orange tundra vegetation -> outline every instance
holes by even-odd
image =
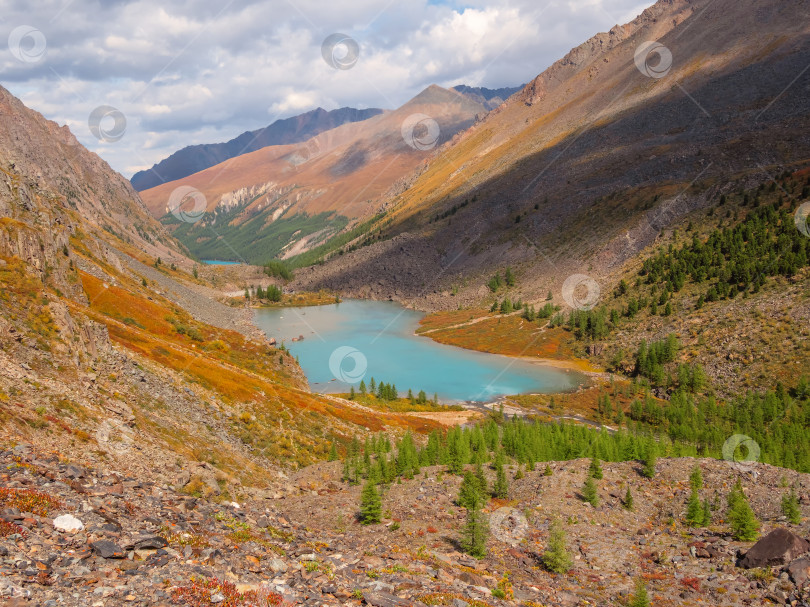
[[[510,356],[520,356],[566,360],[575,359],[575,354],[571,348],[572,342],[571,334],[562,328],[544,328],[536,322],[528,322],[520,315],[493,315],[485,320],[461,327],[449,328],[454,324],[465,321],[464,317],[443,315],[439,318],[433,318],[440,315],[431,315],[422,320],[420,331],[432,330],[427,336],[441,343],[458,346],[469,349]]]
[[[308,391],[301,379],[290,374],[296,363],[290,355],[246,340],[240,333],[216,328],[197,321],[168,301],[154,297],[152,301],[134,291],[107,284],[89,274],[79,273],[91,308],[88,315],[107,326],[113,341],[188,378],[192,382],[217,393],[227,404],[251,404],[251,413],[241,420],[243,441],[251,443],[269,444],[271,435],[275,437],[280,416],[292,421],[300,435],[318,434],[316,427],[323,427],[328,420],[318,420],[324,415],[367,431],[381,431],[385,429],[410,429],[424,434],[440,426],[434,421],[382,412],[371,417],[364,411]],[[326,438],[320,436],[306,441],[327,444]],[[284,365],[278,363],[279,355],[285,359]]]

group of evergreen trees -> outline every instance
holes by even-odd
[[[565,326],[578,340],[603,340],[624,318],[631,319],[645,309],[653,315],[670,316],[680,304],[673,298],[688,283],[706,285],[694,305],[699,309],[707,302],[734,297],[741,293],[758,292],[769,277],[792,276],[810,263],[810,240],[796,229],[791,209],[780,202],[751,210],[744,219],[735,226],[715,229],[703,242],[695,233],[690,241],[680,246],[669,244],[643,262],[634,288],[622,279],[613,293],[616,298],[629,295],[626,306],[616,309],[603,305],[590,310],[571,310],[567,317],[559,312],[551,318],[551,327]],[[643,290],[642,283],[650,286]]]
[[[272,260],[264,265],[264,271],[268,276],[281,278],[283,280],[288,281],[294,278],[293,272],[286,263],[280,260]]]
[[[522,317],[526,320],[530,322],[537,320],[544,320],[552,317],[555,313],[559,311],[560,307],[552,304],[549,302],[542,307],[536,310],[534,305],[524,304]]]
[[[473,427],[453,428],[444,433],[435,431],[429,435],[426,445],[416,449],[411,436],[404,450],[398,446],[399,471],[408,469],[415,473],[419,466],[443,464],[453,473],[461,474],[467,464],[494,462],[500,453],[533,471],[537,462],[559,461],[587,457],[596,457],[603,461],[643,460],[648,473],[654,476],[655,456],[722,457],[722,447],[730,435],[743,434],[751,437],[760,446],[762,462],[810,473],[810,391],[807,379],[801,379],[797,389],[789,393],[780,384],[773,390],[741,396],[726,403],[718,403],[713,396],[699,397],[678,388],[665,405],[649,396],[633,401],[628,409],[626,425],[616,433],[563,423],[550,423],[505,416],[500,424],[492,418]],[[380,438],[364,448],[349,449],[347,465],[359,471],[352,478],[366,477],[369,471],[362,457],[391,456],[392,447]],[[619,407],[613,407],[607,394],[600,400],[603,413],[616,412],[613,419],[621,419],[624,415]],[[407,466],[402,458],[406,453],[412,462]],[[381,465],[387,468],[394,464],[385,460]],[[379,477],[391,479],[390,474]]]
[[[788,391],[779,383],[774,390],[742,395],[727,402],[718,402],[713,396],[699,397],[679,387],[665,405],[648,396],[630,403],[628,428],[633,432],[651,431],[660,436],[665,436],[675,443],[690,443],[701,456],[722,457],[722,445],[732,434],[748,435],[760,446],[762,462],[810,473],[810,397],[807,378],[801,378],[796,389]]]
[[[522,310],[522,318],[530,322],[551,318],[554,314],[560,310],[559,306],[548,303],[536,310],[535,305],[530,305],[519,300],[512,301],[508,296],[501,301],[494,300],[489,312],[498,312],[501,314],[507,314]]]
[[[369,386],[367,387],[364,380],[361,380],[359,387],[360,395],[366,395],[370,393],[381,400],[393,401],[399,399],[399,393],[394,383],[388,384],[384,382],[377,383],[372,376]],[[350,397],[354,398],[354,389],[352,385]]]
[[[443,432],[433,431],[424,446],[418,447],[409,431],[395,445],[383,433],[366,438],[364,445],[355,438],[349,444],[343,466],[344,480],[353,484],[365,483],[361,496],[360,519],[365,525],[381,522],[381,497],[386,485],[399,478],[412,479],[424,465],[444,465],[449,473],[463,476],[456,503],[468,511],[460,542],[464,550],[478,558],[486,555],[487,521],[481,510],[490,498],[508,498],[509,488],[506,466],[508,462],[518,464],[517,479],[524,468],[535,471],[537,462],[567,460],[590,456],[591,461],[581,495],[582,499],[599,507],[598,482],[604,477],[601,461],[642,460],[642,476],[655,477],[657,456],[696,456],[696,446],[680,441],[671,441],[665,436],[633,434],[622,430],[613,433],[565,423],[550,423],[500,415],[470,427],[455,427]],[[733,537],[741,541],[752,541],[758,537],[759,523],[748,501],[740,480],[728,494],[726,517]],[[694,466],[689,477],[691,492],[687,503],[685,522],[694,528],[711,524],[713,510],[719,507],[716,494],[714,505],[706,496],[702,501],[703,478],[700,466]],[[571,567],[565,545],[565,534],[558,522],[552,522],[549,541],[542,559],[549,571],[564,572]],[[782,497],[782,511],[793,524],[802,521],[796,492],[792,489]],[[634,510],[634,498],[629,483],[621,506]],[[495,472],[491,487],[485,473],[486,466]],[[338,457],[334,444],[329,459]],[[546,465],[544,475],[553,474],[550,466]]]
[[[636,357],[635,373],[650,380],[653,385],[658,386],[666,385],[666,377],[663,365],[674,361],[680,346],[674,334],[670,334],[665,340],[655,341],[648,344],[643,340],[640,345]]]
[[[384,382],[377,383],[375,379],[372,377],[368,386],[362,379],[358,387],[360,395],[365,396],[370,394],[375,396],[378,400],[393,401],[399,399],[399,392],[393,383],[389,384]],[[410,388],[408,391],[408,399],[415,404],[424,404],[431,403],[438,406],[438,395],[434,394],[433,400],[429,401],[423,389],[415,396]],[[350,400],[355,400],[358,393],[352,385],[349,395]]]
[[[649,284],[663,284],[667,292],[679,292],[688,280],[698,285],[709,284],[702,299],[706,301],[729,298],[747,290],[757,292],[768,277],[793,275],[800,269],[808,265],[810,258],[810,241],[796,228],[792,212],[777,203],[751,210],[744,220],[734,226],[715,230],[704,243],[694,235],[691,241],[677,249],[672,244],[644,262],[639,274]]]
[[[469,464],[474,466],[471,479],[465,479],[458,503],[473,511],[475,501],[469,496],[506,498],[508,494],[508,478],[505,467],[509,460],[534,471],[537,462],[557,461],[591,457],[606,461],[623,461],[641,459],[645,462],[645,470],[655,469],[655,457],[658,452],[674,456],[697,455],[693,446],[671,442],[664,438],[658,442],[652,435],[633,435],[623,431],[612,433],[566,423],[545,423],[513,416],[498,424],[493,418],[472,427],[455,427],[443,432],[433,431],[424,446],[418,448],[409,432],[394,446],[384,433],[366,439],[364,445],[354,438],[349,445],[343,464],[343,479],[353,484],[360,484],[364,480],[374,486],[391,483],[399,477],[409,479],[418,474],[423,466],[444,465],[450,473],[462,475]],[[489,463],[494,471],[495,479],[491,489],[487,484],[482,468]]]
[[[487,522],[480,509],[488,501],[489,493],[488,484],[482,467],[479,462],[474,473],[470,471],[465,472],[456,502],[467,510],[466,522],[462,535],[461,545],[465,552],[477,558],[481,558],[486,555],[486,542],[488,530]]]
[[[433,431],[424,446],[418,448],[409,432],[394,446],[384,434],[369,438],[362,444],[355,439],[349,444],[344,462],[344,480],[358,484],[364,479],[372,478],[377,484],[393,482],[397,476],[412,478],[422,466],[445,465],[450,473],[461,474],[469,463],[478,466],[491,463],[496,475],[496,481],[492,491],[493,496],[505,496],[508,489],[504,467],[508,458],[534,471],[536,462],[560,461],[586,457],[597,457],[606,461],[623,461],[647,458],[650,452],[658,450],[673,456],[696,455],[694,447],[664,440],[659,444],[652,435],[638,436],[622,431],[614,433],[566,423],[545,423],[514,416],[500,425],[491,419],[472,427],[454,427],[445,432]]]
[[[268,285],[267,289],[263,289],[260,284],[252,290],[253,297],[259,300],[265,300],[273,302],[277,302],[281,301],[283,293],[281,288],[275,285]],[[251,291],[246,288],[245,293],[245,299],[251,299]]]
[[[514,273],[511,268],[507,267],[502,277],[500,272],[497,272],[490,280],[487,284],[488,287],[493,293],[498,291],[502,286],[511,287],[516,284],[516,279]]]

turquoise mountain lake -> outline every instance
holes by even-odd
[[[202,262],[208,265],[226,266],[235,265],[240,265],[240,262],[227,261],[211,260],[202,260]]]
[[[347,300],[337,304],[313,307],[260,309],[255,311],[255,322],[268,336],[286,344],[293,355],[298,357],[313,391],[324,393],[348,392],[351,385],[358,386],[361,378],[368,384],[371,379],[395,384],[401,396],[406,396],[408,389],[424,390],[430,399],[436,392],[442,402],[476,401],[489,402],[500,396],[530,393],[567,391],[575,389],[586,380],[581,374],[509,357],[478,352],[441,344],[414,333],[423,314],[403,307],[396,303],[359,300]],[[301,335],[304,341],[291,342]]]

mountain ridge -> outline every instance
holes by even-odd
[[[340,125],[365,120],[381,113],[385,110],[375,108],[361,109],[345,107],[329,111],[319,108],[289,118],[276,120],[267,127],[245,132],[226,142],[211,144],[195,144],[178,150],[149,169],[135,173],[130,181],[138,191],[143,191],[170,181],[174,181],[208,168],[234,157],[271,145],[281,145],[298,143],[314,136],[321,132],[335,128]]]
[[[201,258],[259,262],[266,262],[276,255],[289,256],[306,251],[353,222],[362,221],[378,212],[380,203],[403,176],[422,164],[433,152],[488,112],[483,105],[457,91],[432,84],[396,110],[390,110],[361,122],[342,125],[299,144],[271,146],[234,158],[182,179],[141,192],[141,196],[153,214],[158,217]],[[191,225],[172,218],[167,203],[178,187],[191,187],[202,193],[207,203],[207,214]],[[216,234],[209,229],[216,224]]]

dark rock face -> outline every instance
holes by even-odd
[[[787,567],[787,571],[795,585],[798,587],[802,587],[810,581],[810,557],[804,557],[794,561]]]
[[[126,555],[122,548],[113,542],[108,540],[99,540],[90,544],[92,549],[100,556],[105,559],[123,559]]]
[[[164,547],[168,544],[167,540],[162,537],[155,535],[146,535],[138,538],[133,547],[138,550],[145,549],[160,549]]]
[[[172,181],[183,178],[234,157],[272,145],[282,145],[303,142],[320,133],[348,123],[362,121],[382,113],[381,109],[372,108],[361,110],[347,107],[327,112],[319,108],[298,116],[275,121],[266,128],[246,132],[227,142],[223,143],[194,145],[181,149],[148,170],[137,172],[130,181],[136,190],[141,191]]]
[[[799,537],[785,529],[780,528],[774,530],[755,544],[740,561],[739,566],[746,568],[755,568],[773,566],[784,566],[803,554],[810,551],[810,542]]]

